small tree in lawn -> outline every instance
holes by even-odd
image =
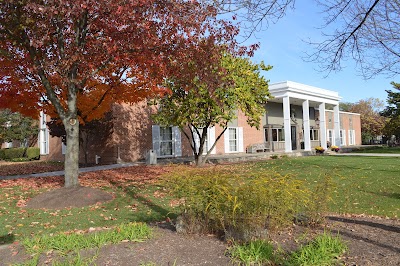
[[[175,69],[172,65],[183,63],[197,52],[198,42],[205,36],[212,37],[216,43],[228,43],[228,49],[236,45],[233,39],[238,30],[228,22],[216,20],[216,9],[209,5],[195,1],[173,0],[169,1],[147,0],[76,0],[72,1],[60,0],[1,0],[0,5],[0,108],[7,108],[38,118],[38,110],[44,110],[52,117],[59,117],[65,127],[67,144],[65,159],[65,187],[78,187],[79,125],[101,117],[110,109],[113,103],[135,103],[164,92],[164,88],[160,86],[166,76],[170,76]],[[209,57],[204,57],[203,61],[209,61]]]
[[[182,71],[197,73],[190,83],[185,83],[177,77],[172,77],[167,81],[167,85],[171,92],[156,101],[159,107],[158,112],[153,117],[156,123],[166,126],[179,126],[190,143],[195,159],[195,163],[199,166],[204,164],[213,149],[226,130],[229,122],[237,118],[237,110],[242,111],[247,117],[247,122],[252,126],[259,127],[260,118],[265,111],[264,105],[269,97],[268,82],[260,73],[261,70],[268,71],[272,67],[262,64],[254,64],[249,59],[225,54],[218,47],[214,47],[214,53],[208,52],[219,58],[214,65],[204,66],[202,61],[194,60],[182,69]],[[216,138],[214,144],[203,154],[208,133],[206,129],[218,125],[224,130]]]

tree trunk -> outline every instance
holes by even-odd
[[[65,175],[64,177],[65,181],[64,185],[66,188],[75,187],[79,186],[78,174],[79,176],[79,121],[76,119],[72,119],[64,122],[66,133],[66,142],[65,167],[64,165]]]
[[[198,167],[201,167],[205,165],[205,161],[203,156],[201,154],[200,156],[199,154],[198,159],[196,163],[197,168]]]

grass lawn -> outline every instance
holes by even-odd
[[[333,179],[335,186],[330,211],[334,212],[373,215],[395,218],[400,218],[400,169],[399,158],[391,157],[373,157],[339,156],[314,156],[312,157],[302,157],[290,159],[270,160],[266,162],[255,163],[253,167],[255,171],[267,171],[271,169],[286,174],[290,174],[306,182],[311,186],[320,180],[325,175],[330,175]]]
[[[50,178],[35,178],[4,181],[0,181],[0,244],[8,243],[28,237],[62,231],[72,231],[87,230],[91,227],[103,227],[136,221],[162,221],[168,217],[173,217],[177,211],[175,202],[157,182],[158,178],[162,175],[181,167],[149,167],[141,166],[81,174],[80,179],[82,185],[96,187],[106,190],[114,195],[114,199],[102,205],[80,208],[73,208],[61,210],[32,210],[21,208],[29,198],[48,189],[53,189],[62,186],[62,179],[58,177]],[[335,186],[332,203],[330,208],[331,212],[385,216],[393,218],[400,217],[400,166],[398,158],[322,156],[313,157],[289,158],[252,163],[247,163],[225,166],[214,166],[218,168],[225,167],[235,172],[254,176],[260,171],[277,171],[284,174],[291,174],[304,181],[311,187],[326,174],[332,176]]]
[[[360,148],[359,150],[355,150],[352,152],[357,153],[383,153],[396,154],[400,154],[400,147],[389,147],[385,146],[377,147],[376,146],[372,148],[367,147],[365,148]]]
[[[61,210],[35,210],[23,208],[26,201],[30,198],[42,192],[62,186],[62,181],[61,177],[43,178],[35,178],[0,181],[0,244],[8,243],[28,237],[38,235],[69,231],[84,231],[92,227],[107,227],[124,223],[139,221],[145,222],[165,220],[173,210],[170,206],[170,198],[165,195],[163,188],[155,184],[158,176],[169,171],[168,167],[133,167],[113,170],[80,174],[80,181],[82,185],[103,189],[113,195],[114,199],[105,204],[79,208],[69,208]]]

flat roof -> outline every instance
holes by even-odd
[[[285,81],[283,82],[273,83],[269,85],[269,90],[272,96],[276,98],[282,98],[288,96],[291,98],[306,100],[309,100],[318,103],[318,102],[322,103],[322,102],[330,104],[337,104],[341,99],[338,92],[324,89],[308,85],[290,81]]]

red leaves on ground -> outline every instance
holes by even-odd
[[[83,173],[79,177],[81,185],[95,188],[104,187],[123,187],[135,185],[136,186],[153,183],[163,174],[171,170],[171,167],[167,166],[159,167],[137,166],[123,168]],[[27,178],[23,178],[11,180],[0,180],[0,188],[19,186],[27,189],[50,188],[57,188],[63,186],[63,178],[59,176],[51,176],[53,177]]]

